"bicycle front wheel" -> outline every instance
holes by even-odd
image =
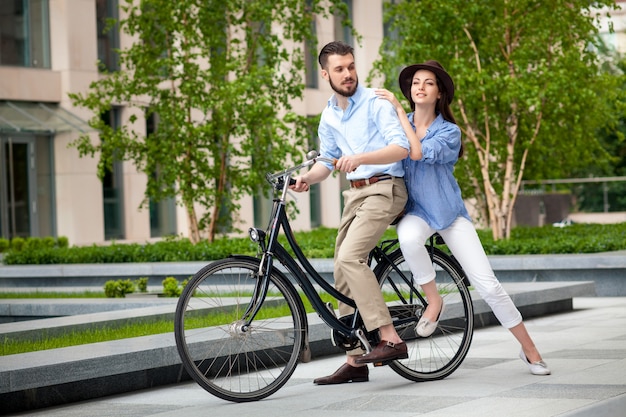
[[[267,291],[260,287],[259,260],[255,258],[237,258],[229,258],[214,262],[200,270],[187,284],[178,302],[175,317],[175,338],[178,351],[186,371],[203,389],[220,398],[235,402],[242,402],[259,400],[273,394],[286,383],[295,370],[305,337],[306,319],[302,303],[292,284],[278,270],[270,273]],[[247,324],[245,315],[249,312],[249,306],[259,300],[262,304],[251,323]]]
[[[448,255],[437,248],[433,248],[433,263],[437,273],[436,284],[446,306],[435,333],[425,339],[416,334],[415,326],[426,306],[424,298],[418,294],[412,280],[411,273],[399,248],[389,255],[390,263],[379,264],[375,271],[390,309],[398,334],[407,343],[409,359],[393,361],[389,366],[398,374],[412,381],[423,381],[443,379],[453,373],[461,364],[467,354],[472,340],[474,323],[473,306],[469,290],[463,281],[464,273]]]

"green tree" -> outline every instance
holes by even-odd
[[[292,113],[290,102],[303,96],[304,45],[309,43],[316,52],[316,39],[311,25],[316,15],[325,15],[346,9],[340,0],[323,1],[319,0],[126,0],[121,7],[120,30],[133,38],[133,43],[119,51],[120,71],[112,73],[91,84],[88,93],[70,95],[76,105],[88,108],[95,113],[89,124],[100,131],[100,140],[97,144],[85,135],[74,142],[81,155],[100,156],[99,175],[103,176],[114,160],[131,160],[148,178],[145,205],[149,198],[158,199],[177,196],[186,209],[190,226],[189,237],[194,242],[201,240],[201,231],[205,230],[211,242],[219,231],[227,231],[239,208],[237,202],[241,196],[258,193],[266,184],[263,173],[275,170],[286,160],[300,158],[308,133],[306,119]],[[100,120],[100,115],[118,104],[133,108],[147,116],[158,116],[158,127],[155,132],[146,136],[143,129],[136,126],[137,117],[132,117],[130,123],[114,130]],[[204,209],[201,215],[195,208],[199,206]]]
[[[614,108],[613,113],[619,115],[617,124],[600,129],[597,136],[611,157],[606,165],[602,165],[582,168],[573,174],[574,177],[600,176],[626,176],[626,104],[622,101],[613,101]],[[626,194],[624,190],[624,181],[606,183],[608,201],[604,201],[604,194],[597,191],[600,185],[576,187],[581,191],[576,193],[579,208],[583,211],[603,211],[607,202],[610,211],[626,211]],[[607,58],[603,63],[603,71],[617,75],[626,74],[626,55],[617,52],[607,45],[601,45],[601,50],[605,52]],[[626,79],[622,78],[622,83],[618,88],[622,91],[626,91]]]
[[[543,2],[532,0],[491,0],[478,2],[421,0],[387,5],[386,17],[394,36],[387,36],[381,48],[381,58],[375,65],[374,74],[384,74],[391,87],[397,89],[397,76],[402,66],[431,59],[440,61],[455,80],[456,91],[453,109],[464,137],[465,159],[457,165],[456,174],[466,197],[475,196],[480,214],[489,223],[495,239],[509,238],[514,204],[522,179],[556,178],[580,168],[609,158],[595,134],[600,127],[614,129],[617,117],[610,103],[623,100],[620,77],[600,71],[600,57],[594,47],[598,40],[600,12],[590,7],[605,8],[604,15],[616,8],[614,1],[558,0]]]

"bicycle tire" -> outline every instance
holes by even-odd
[[[393,361],[389,365],[395,372],[407,379],[418,382],[443,379],[450,375],[460,366],[467,354],[473,337],[474,321],[473,306],[470,293],[464,281],[464,273],[460,267],[449,255],[437,248],[432,248],[432,258],[437,274],[437,286],[446,306],[443,315],[440,319],[437,330],[430,337],[422,338],[415,333],[415,326],[425,308],[422,297],[406,295],[412,290],[416,291],[413,285],[410,271],[399,248],[388,255],[390,263],[383,263],[376,266],[375,271],[384,293],[386,294],[394,323],[403,322],[400,326],[396,325],[396,329],[401,338],[407,343],[409,358]],[[396,290],[390,289],[393,282],[403,293],[401,298]],[[407,279],[409,283],[404,282],[395,268],[399,269]]]
[[[235,402],[257,401],[274,393],[286,383],[296,368],[300,352],[304,345],[307,322],[302,302],[293,286],[281,272],[275,270],[270,274],[268,291],[259,311],[247,329],[243,328],[241,319],[252,299],[252,290],[257,282],[260,260],[249,257],[232,257],[213,262],[197,272],[185,287],[178,301],[175,316],[175,336],[178,353],[187,372],[203,389],[220,398]]]

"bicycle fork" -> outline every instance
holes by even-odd
[[[257,279],[252,293],[251,301],[238,324],[237,329],[231,329],[231,331],[235,331],[241,334],[249,331],[251,324],[266,298],[268,291],[271,273],[273,266],[272,258],[268,252],[264,251],[256,273]],[[299,360],[304,363],[311,362],[311,356],[308,329],[304,327],[303,344],[300,353]]]
[[[249,330],[251,322],[253,321],[266,298],[269,286],[269,273],[270,269],[264,267],[266,254],[264,253],[256,273],[256,282],[254,286],[251,301],[242,315],[240,320],[238,320],[237,329],[231,329],[239,333],[244,333]],[[267,263],[271,265],[271,260]]]

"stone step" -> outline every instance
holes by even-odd
[[[0,403],[11,408],[8,412],[37,408],[174,383],[188,379],[177,352],[173,333],[163,334],[42,351],[0,357]],[[502,283],[526,319],[561,312],[572,311],[572,298],[595,296],[594,282],[547,282],[543,283]],[[95,321],[102,322],[173,313],[174,304],[136,308],[25,322],[8,323],[0,325],[0,335],[24,335],[42,328],[59,328],[85,325]],[[309,339],[313,358],[339,353],[337,348],[331,345],[329,328],[314,314],[309,314]],[[476,327],[495,325],[497,321],[484,301],[473,292]],[[29,300],[36,304],[39,300]]]

